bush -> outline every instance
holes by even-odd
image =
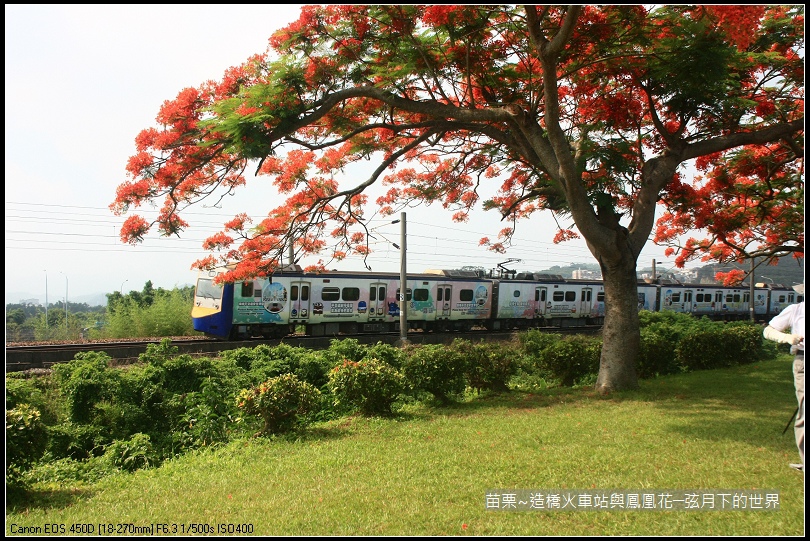
[[[572,386],[587,376],[591,376],[598,373],[601,353],[601,340],[592,337],[582,336],[565,336],[558,339],[539,352],[539,356],[533,358],[539,370],[550,375],[564,386]]]
[[[460,347],[450,348],[440,345],[420,345],[409,349],[402,360],[401,371],[408,386],[413,391],[424,391],[430,393],[438,400],[445,403],[449,401],[450,395],[463,393],[466,387],[465,372],[467,365],[463,352],[459,351]]]
[[[381,342],[377,342],[376,344],[370,346],[366,346],[364,358],[376,358],[385,362],[396,369],[400,369],[405,356],[404,351],[402,348]]]
[[[330,342],[329,348],[323,351],[324,358],[330,363],[330,368],[337,365],[345,360],[355,361],[359,361],[366,357],[367,353],[367,347],[359,343],[358,339],[335,339]]]
[[[92,352],[77,353],[73,361],[66,363],[58,364],[53,367],[52,373],[68,403],[70,421],[82,423],[90,423],[95,413],[95,406],[99,403],[110,398],[117,385],[118,370],[108,370],[110,358],[106,353]]]
[[[187,438],[187,444],[191,446],[206,446],[228,440],[230,428],[236,420],[236,412],[232,409],[233,395],[228,392],[220,380],[208,377],[201,385],[201,391],[183,395],[183,400],[187,405],[187,409],[183,419],[183,430]]]
[[[478,391],[487,390],[501,392],[508,390],[508,383],[512,376],[517,373],[520,359],[520,354],[518,348],[511,348],[503,344],[482,342],[474,344],[467,340],[455,339],[451,346],[462,358],[466,358],[465,371],[468,385]]]
[[[97,450],[101,448],[105,440],[100,427],[94,425],[78,424],[68,422],[47,427],[48,433],[48,446],[47,451],[50,456],[57,459],[66,458],[81,460],[92,457]]]
[[[6,373],[6,410],[11,409],[20,404],[28,404],[40,412],[42,422],[48,425],[56,424],[65,413],[61,394],[57,385],[53,378],[48,376],[37,376],[27,377],[21,372]]]
[[[154,451],[151,443],[150,438],[147,434],[138,433],[126,440],[117,440],[106,447],[103,457],[103,460],[117,469],[129,472],[157,465],[159,461],[158,457]]]
[[[335,406],[342,409],[356,409],[367,415],[379,414],[383,415],[391,413],[393,404],[405,387],[405,379],[402,374],[388,364],[375,358],[358,361],[345,360],[330,371],[328,387],[333,397]]]
[[[147,344],[146,351],[139,355],[139,361],[145,363],[157,366],[161,366],[167,361],[179,353],[179,347],[171,345],[171,340],[168,338],[163,338],[159,344]]]
[[[306,422],[307,415],[317,410],[320,400],[320,391],[308,383],[301,381],[293,374],[284,374],[277,377],[271,378],[257,387],[243,390],[236,396],[236,405],[247,414],[260,417],[264,422],[262,433],[267,434],[274,434],[289,431],[297,425]]]
[[[18,406],[6,411],[6,481],[8,485],[16,486],[21,484],[22,473],[27,470],[43,456],[47,446],[47,433],[46,428],[41,419],[40,412],[27,404],[19,404]]]
[[[671,335],[665,332],[661,332],[661,328],[650,327],[641,329],[640,351],[637,366],[637,373],[639,378],[651,378],[661,375],[678,373],[681,369],[675,355],[676,342],[671,342]]]

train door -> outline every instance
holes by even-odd
[[[385,283],[378,282],[376,283],[371,283],[369,293],[369,320],[380,319],[385,317],[387,310],[386,296],[387,292]]]
[[[714,300],[712,306],[713,311],[718,313],[723,311],[723,291],[715,291],[714,296]]]
[[[535,287],[535,311],[536,317],[540,318],[544,317],[547,311],[548,293],[548,288],[545,286]]]
[[[436,301],[436,317],[449,318],[451,314],[452,286],[449,284],[440,284],[437,285]]]
[[[591,312],[592,300],[592,288],[588,287],[582,287],[580,295],[580,305],[579,309],[580,317],[589,317]]]
[[[290,318],[291,322],[304,322],[310,317],[310,297],[311,287],[310,282],[298,281],[293,281],[291,284],[290,297],[291,305]]]
[[[683,293],[683,311],[689,313],[693,312],[693,290],[685,290]]]

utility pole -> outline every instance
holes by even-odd
[[[750,319],[751,323],[756,321],[755,312],[755,271],[755,258],[751,257],[751,268],[749,280],[750,282],[749,305]]]
[[[401,219],[390,222],[393,224],[401,223],[401,246],[392,242],[393,246],[400,250],[400,293],[399,297],[400,323],[400,345],[405,345],[408,341],[407,334],[408,334],[407,311],[407,283],[406,260],[406,213],[401,211]]]
[[[46,287],[45,292],[45,321],[46,331],[48,328],[48,287],[47,270],[44,270],[46,279],[45,282]]]
[[[408,341],[407,303],[407,282],[406,259],[406,212],[401,212],[401,230],[400,267],[400,281],[401,285],[400,289],[401,293],[400,306],[400,340],[403,347]]]
[[[66,284],[65,297],[65,325],[66,335],[68,331],[68,277],[65,273]],[[65,274],[61,272],[60,270],[60,273]]]

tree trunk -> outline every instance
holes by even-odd
[[[603,329],[603,344],[598,377],[595,388],[601,395],[615,391],[638,388],[636,365],[640,347],[640,332],[638,312],[638,289],[635,260],[626,253],[615,266],[601,264],[605,294],[606,315]]]

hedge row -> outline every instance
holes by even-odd
[[[328,350],[314,351],[282,344],[273,348],[265,345],[228,351],[213,359],[179,355],[168,339],[147,349],[137,365],[114,369],[105,353],[79,353],[73,361],[55,366],[50,376],[26,377],[18,372],[6,375],[7,483],[23,482],[24,473],[37,463],[61,463],[75,475],[91,477],[103,470],[130,470],[155,464],[189,450],[250,435],[283,433],[315,421],[332,419],[353,411],[375,416],[391,414],[398,403],[421,400],[448,403],[472,391],[506,391],[530,380],[545,386],[591,383],[598,372],[601,344],[599,337],[557,335],[530,330],[508,345],[457,339],[448,346],[432,345],[412,346],[402,349],[382,343],[366,347],[354,339],[334,340]],[[766,354],[760,327],[749,324],[720,324],[676,314],[642,313],[641,349],[637,373],[643,377],[752,362]],[[76,461],[95,466],[77,468]]]

